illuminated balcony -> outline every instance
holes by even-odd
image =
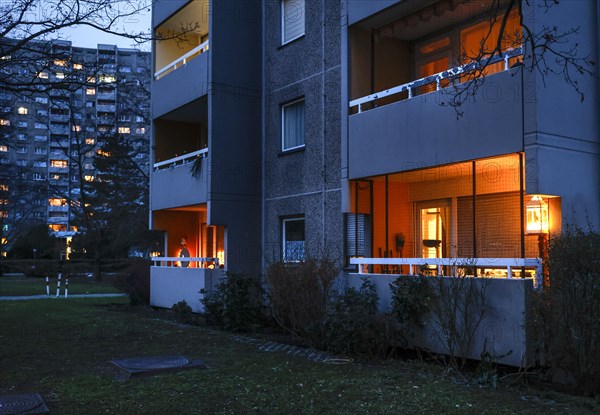
[[[207,93],[208,79],[208,56],[209,46],[208,9],[205,2],[193,1],[156,28],[156,36],[166,40],[156,40],[154,48],[155,66],[154,81],[152,85],[152,96],[161,98],[153,101],[153,116],[158,117]]]

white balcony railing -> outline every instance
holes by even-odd
[[[541,287],[542,281],[542,261],[538,258],[350,258],[350,264],[358,266],[358,274],[368,274],[368,265],[377,265],[391,274],[401,274],[400,266],[409,266],[409,275],[415,275],[415,271],[420,271],[424,267],[429,271],[431,266],[438,276],[443,276],[443,267],[450,267],[452,271],[450,276],[456,275],[459,269],[469,269],[474,271],[478,269],[490,269],[495,270],[502,269],[506,269],[506,274],[492,273],[490,277],[499,277],[509,279],[513,278],[513,269],[526,269],[535,271],[535,288]]]
[[[157,267],[182,267],[182,262],[184,263],[184,267],[193,268],[219,268],[219,259],[216,257],[151,257],[152,266]]]
[[[485,66],[500,62],[504,62],[504,70],[510,70],[510,59],[523,55],[522,46],[514,49],[504,52],[503,56],[496,56],[478,61],[473,62],[453,68],[422,78],[382,91],[350,101],[349,108],[358,107],[358,114],[363,111],[363,104],[373,102],[379,99],[407,91],[408,95],[407,99],[413,98],[413,91],[417,88],[426,85],[431,84],[435,82],[437,90],[443,89],[442,81],[446,79],[452,79],[459,76],[476,70]]]
[[[201,53],[208,51],[209,47],[209,41],[207,40],[185,54],[171,62],[162,68],[155,72],[154,76],[155,80],[159,80],[162,75],[175,70],[180,66],[184,66],[187,62],[189,60]]]
[[[158,171],[164,169],[186,164],[193,162],[196,158],[201,157],[206,158],[208,154],[208,147],[200,150],[189,153],[156,163],[154,165],[154,171]]]

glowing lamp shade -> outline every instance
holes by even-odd
[[[540,195],[533,195],[530,200],[526,205],[526,216],[527,214],[526,231],[529,234],[546,234],[549,230],[549,220],[548,205]]]

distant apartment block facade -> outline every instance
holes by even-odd
[[[260,274],[271,260],[299,261],[311,256],[327,255],[340,261],[347,286],[359,286],[361,277],[374,278],[384,310],[390,302],[388,284],[400,274],[448,275],[462,260],[480,264],[470,272],[491,278],[500,298],[515,299],[505,321],[515,322],[526,310],[525,294],[543,284],[542,260],[549,235],[559,233],[567,226],[600,227],[600,93],[597,75],[574,75],[586,101],[562,77],[524,69],[531,63],[532,53],[523,42],[518,9],[507,15],[501,53],[486,61],[485,47],[495,44],[505,2],[494,12],[493,2],[458,0],[306,0],[157,1],[153,10],[153,26],[156,33],[173,31],[187,22],[200,22],[195,33],[184,46],[168,40],[154,43],[152,178],[151,182],[151,227],[165,234],[164,256],[152,266],[151,302],[166,307],[183,298],[199,311],[198,290],[215,284],[224,269]],[[570,39],[579,45],[579,54],[598,60],[599,11],[596,2],[574,1],[545,9],[536,2],[524,3],[523,20],[530,27],[580,28]],[[459,107],[450,106],[455,85],[466,85],[475,70],[474,61],[485,64],[485,79],[469,92]],[[177,258],[184,241],[195,260],[183,268]],[[523,342],[507,363],[517,364],[530,358]]]
[[[148,170],[150,103],[149,104],[150,53],[99,44],[97,48],[82,48],[65,41],[56,41],[19,51],[17,56],[3,56],[1,68],[3,78],[7,82],[0,92],[0,163],[2,170],[0,177],[0,192],[4,251],[9,247],[17,227],[25,227],[35,224],[45,223],[56,237],[67,238],[76,232],[75,209],[80,200],[81,182],[95,180],[94,156],[101,148],[105,136],[119,134],[137,149],[136,162],[144,171]]]

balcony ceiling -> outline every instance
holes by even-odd
[[[180,122],[203,123],[207,121],[207,99],[205,97],[193,101],[170,112],[157,119],[158,120],[167,120]]]
[[[393,38],[406,41],[415,40],[442,30],[490,11],[495,0],[443,0],[439,1],[431,0],[423,0],[421,1],[409,1],[403,2],[358,24],[358,26],[367,29],[374,29],[379,37]],[[506,0],[502,0],[501,3],[506,3]]]
[[[158,27],[158,31],[162,33],[177,33],[182,31],[183,29],[191,27],[197,24],[198,26],[196,33],[202,36],[208,34],[209,30],[209,20],[207,3],[203,1],[192,1],[176,13]]]

